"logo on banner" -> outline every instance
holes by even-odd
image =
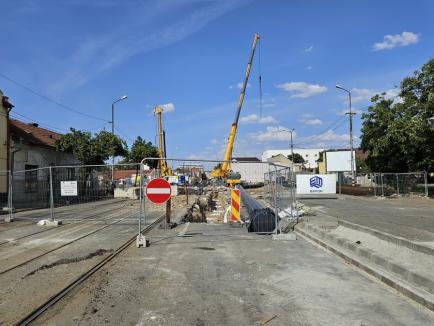
[[[318,176],[315,176],[310,178],[310,186],[318,189],[322,187],[323,185],[323,180],[322,178]]]

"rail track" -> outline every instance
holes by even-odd
[[[106,224],[101,227],[91,231],[72,240],[64,243],[63,244],[51,249],[44,252],[27,260],[4,270],[0,271],[0,275],[2,275],[14,270],[27,264],[36,260],[53,252],[85,238],[96,233],[116,224],[117,224],[131,216],[126,216],[126,217],[113,221],[112,223]],[[116,211],[116,215],[120,214]],[[115,216],[112,215],[108,219]],[[91,225],[95,225],[98,223],[95,223]]]
[[[84,220],[88,221],[95,217],[108,212],[112,212],[115,210],[122,209],[126,207],[127,207],[127,205],[123,205],[119,207],[111,207],[102,211],[88,215],[79,219],[65,219],[68,221],[73,221],[56,227],[47,228],[43,230],[21,236],[8,241],[6,241],[0,242],[0,246],[4,245],[5,244],[13,242],[42,233],[53,230],[54,229],[59,229],[59,227],[65,228],[63,227],[67,226],[72,225],[79,222]],[[107,219],[104,219],[100,221],[104,221]]]
[[[136,239],[136,234],[119,247],[111,254],[106,257],[99,262],[93,267],[89,270],[82,274],[73,281],[68,285],[56,294],[52,296],[45,302],[31,312],[20,320],[16,325],[28,325],[34,321],[63,298],[74,289],[84,283],[88,278],[94,274],[119,254],[129,247]],[[164,218],[164,214],[147,226],[142,229],[142,233],[146,233],[150,231],[155,225],[161,222]]]

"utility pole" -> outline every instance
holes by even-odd
[[[112,103],[112,117],[111,121],[112,129],[112,135],[115,135],[114,128],[114,112],[115,104],[120,101],[127,99],[127,96],[125,95],[120,98]],[[114,177],[114,162],[115,156],[113,153],[112,160],[112,169],[111,167],[112,173],[112,178],[111,176],[112,183],[113,185]]]
[[[352,187],[353,186],[355,186],[355,181],[354,158],[353,137],[353,130],[352,119],[354,114],[355,114],[352,110],[352,105],[351,92],[348,90],[339,85],[336,85],[336,88],[340,89],[348,93],[349,99],[349,111],[350,112],[344,113],[349,115],[349,122],[350,142],[351,162]]]

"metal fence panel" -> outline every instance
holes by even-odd
[[[184,210],[184,221],[204,223],[221,223],[230,219],[230,209],[231,188],[227,186],[226,180],[240,180],[245,189],[245,193],[254,200],[259,202],[264,208],[268,207],[267,216],[270,223],[260,224],[265,228],[272,231],[262,232],[256,230],[257,233],[278,233],[279,224],[274,202],[267,200],[270,195],[269,191],[270,187],[264,178],[262,171],[268,171],[270,164],[263,162],[226,162],[235,165],[235,173],[231,174],[228,179],[224,178],[213,178],[210,173],[216,166],[223,165],[225,161],[213,160],[187,159],[179,159],[167,158],[166,162],[171,168],[173,176],[165,178],[172,184],[172,192],[176,194],[171,197],[171,208],[180,211]],[[146,221],[148,210],[155,206],[144,196],[140,196],[142,200],[139,229],[141,229],[142,221]],[[241,221],[251,232],[252,216],[246,209],[246,200],[242,200]],[[148,173],[141,179],[142,185],[141,189],[145,194],[147,184],[153,179],[162,177],[159,169],[155,169],[153,173]],[[147,158],[142,161],[150,165],[158,165],[159,158]],[[166,221],[162,227],[170,227],[170,222]],[[140,171],[147,171],[143,167]],[[138,239],[142,238],[139,232]],[[236,174],[241,171],[241,175]],[[237,182],[234,187],[238,187]]]
[[[412,172],[408,173],[356,173],[356,187],[351,188],[351,179],[349,175],[344,173],[341,179],[342,184],[345,188],[343,193],[358,195],[381,196],[389,197],[410,196],[420,196],[429,197],[429,192],[428,177],[426,172]]]

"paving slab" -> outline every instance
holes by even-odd
[[[408,239],[414,241],[431,243],[429,242],[434,242],[434,200],[421,198],[391,198],[383,199],[371,197],[359,197],[346,195],[342,195],[337,199],[305,199],[300,201],[311,207],[320,215],[332,217],[345,220]]]

